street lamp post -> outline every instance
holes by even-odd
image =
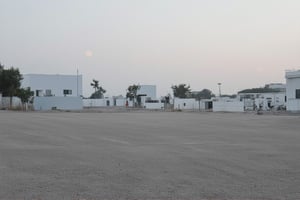
[[[219,96],[221,99],[221,83],[218,83],[219,91]]]

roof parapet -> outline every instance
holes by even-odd
[[[287,79],[296,78],[300,78],[300,70],[286,70],[285,72],[285,76]]]

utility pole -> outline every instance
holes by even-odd
[[[79,89],[78,83],[78,79],[79,73],[78,75],[79,72],[77,67],[77,78],[76,76],[77,80],[77,98],[79,95],[78,87]]]
[[[219,96],[221,99],[221,83],[218,83],[219,91]]]

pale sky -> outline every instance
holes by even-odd
[[[218,91],[218,82],[222,82],[222,94],[233,94],[242,89],[263,86],[267,83],[276,82],[285,82],[284,75],[284,69],[300,69],[300,0],[0,0],[0,62],[6,66],[18,67],[23,74],[30,73],[61,74],[76,74],[77,68],[83,76],[83,84],[84,96],[89,96],[93,91],[90,83],[93,79],[97,79],[110,96],[120,94],[125,95],[126,89],[130,84],[157,84],[158,97],[171,93],[171,85],[183,83],[189,84],[193,90],[211,89],[216,95]]]

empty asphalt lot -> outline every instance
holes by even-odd
[[[82,199],[88,200],[101,199],[177,199],[183,200],[202,199],[221,200],[226,199],[243,200],[300,199],[300,116],[281,116],[246,114],[218,113],[149,112],[109,113],[81,113],[59,112],[44,113],[34,112],[16,112],[0,111],[0,199],[11,200],[34,200],[55,199],[75,200]]]

